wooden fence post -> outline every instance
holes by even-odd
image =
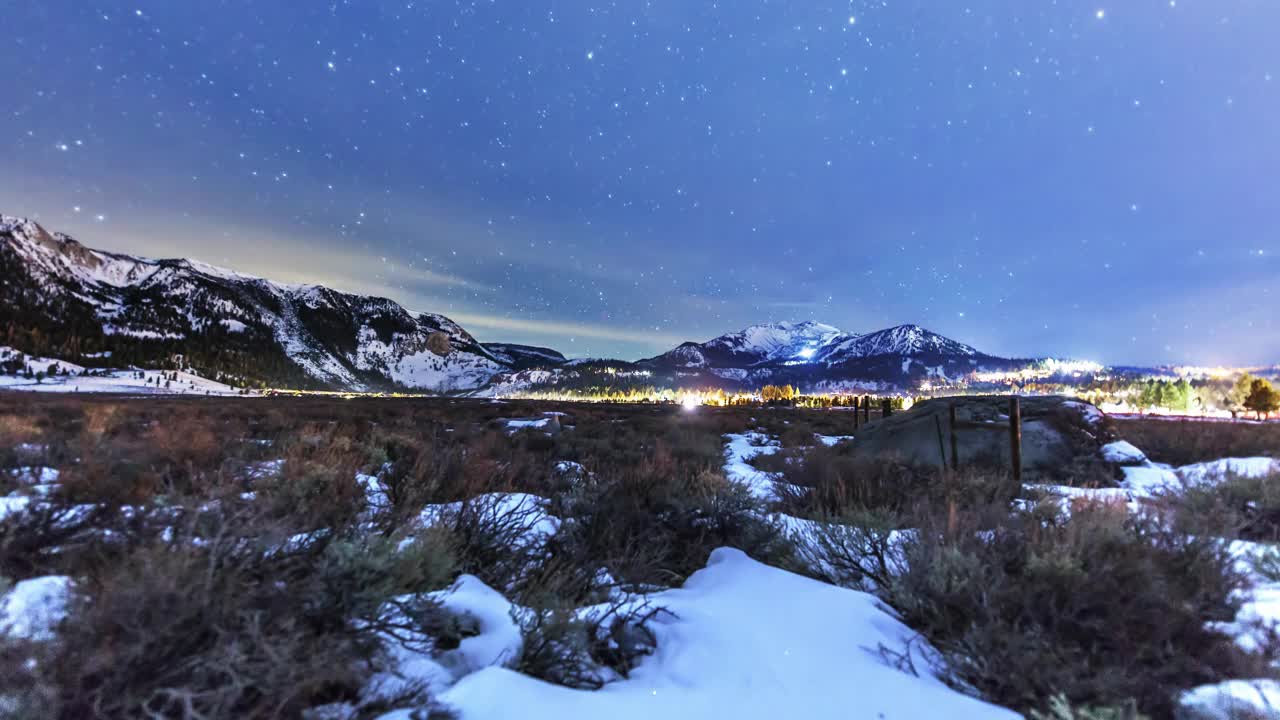
[[[959,465],[958,458],[957,410],[954,403],[949,404],[949,427],[951,458],[951,466],[953,471],[958,470]]]
[[[892,412],[891,400],[887,398],[882,400],[882,418],[887,418],[891,416]]]
[[[947,456],[944,444],[940,417],[936,413],[934,416],[936,433],[940,455],[941,468],[944,470],[948,467]]]
[[[854,427],[855,432],[859,429],[859,425],[860,401],[856,396],[854,399],[853,413],[853,417]]]
[[[1015,482],[1021,483],[1022,475],[1022,435],[1020,405],[1020,400],[1016,395],[1010,398],[1009,414],[1011,451],[1011,465]]]
[[[870,410],[871,400],[870,396],[863,396],[862,408],[863,416],[863,423],[866,424],[870,422]]]

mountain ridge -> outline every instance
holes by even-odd
[[[658,356],[633,362],[609,360],[571,361],[555,349],[504,342],[482,342],[444,315],[410,311],[389,298],[348,293],[316,284],[283,283],[190,259],[154,259],[89,248],[65,233],[51,233],[34,220],[0,215],[0,342],[33,354],[83,362],[111,362],[153,367],[182,366],[241,385],[356,390],[422,390],[452,394],[518,382],[555,383],[563,376],[620,367],[637,378],[657,374],[675,384],[699,383],[736,389],[786,383],[812,387],[905,387],[932,378],[954,377],[1002,360],[916,325],[901,325],[860,335],[815,320],[763,322],[701,342],[685,342]]]
[[[175,356],[205,372],[223,374],[249,384],[280,383],[362,390],[407,388],[447,392],[474,389],[510,367],[500,361],[462,327],[441,314],[411,312],[387,298],[350,294],[319,285],[284,284],[187,259],[153,259],[92,249],[65,234],[49,232],[32,220],[0,215],[0,271],[6,279],[0,287],[0,327],[4,327],[10,344],[34,353],[76,357],[105,352],[145,364],[172,362]]]
[[[831,367],[855,360],[885,355],[912,357],[931,355],[976,358],[994,357],[968,345],[951,339],[914,324],[904,324],[863,334],[846,332],[830,325],[813,321],[783,321],[755,325],[702,342],[686,342],[660,355],[638,362],[649,365],[694,368],[728,368],[745,369],[779,365],[789,366],[813,364]]]

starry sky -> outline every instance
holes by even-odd
[[[1280,4],[1271,0],[1023,0],[831,2],[824,0],[448,0],[348,1],[0,0],[6,39],[0,46],[0,212],[33,217],[94,247],[166,257],[186,256],[282,280],[315,282],[394,298],[410,309],[445,313],[483,339],[551,345],[572,356],[640,357],[763,321],[816,319],[857,333],[912,321],[995,354],[1072,356],[1112,363],[1273,363],[1280,354]]]

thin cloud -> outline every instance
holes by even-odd
[[[493,330],[515,331],[556,338],[577,337],[586,337],[651,345],[657,348],[671,347],[685,341],[683,337],[662,333],[632,330],[610,326],[557,321],[543,321],[461,312],[449,313],[450,318],[466,327],[481,327]]]

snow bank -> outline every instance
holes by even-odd
[[[1273,632],[1280,627],[1280,585],[1258,571],[1259,564],[1267,564],[1280,553],[1280,547],[1264,543],[1238,540],[1230,542],[1229,551],[1234,559],[1236,570],[1247,578],[1247,586],[1235,594],[1242,604],[1232,622],[1215,623],[1214,626],[1230,635],[1241,648],[1251,652],[1260,650],[1269,643]]]
[[[47,640],[52,638],[54,628],[67,616],[67,607],[71,589],[71,579],[64,576],[44,576],[19,582],[6,594],[0,598],[0,632],[14,637],[32,640]]]
[[[56,484],[59,478],[60,472],[54,468],[43,466],[26,466],[9,469],[8,473],[10,477],[25,485],[32,486],[44,486]]]
[[[1185,466],[1178,469],[1178,473],[1183,479],[1193,482],[1221,479],[1230,476],[1253,478],[1265,477],[1272,474],[1280,474],[1280,460],[1267,457],[1252,457],[1250,458],[1231,458]]]
[[[656,654],[642,660],[630,677],[594,692],[554,686],[494,665],[469,674],[439,697],[465,720],[499,720],[518,715],[530,719],[638,720],[722,717],[738,720],[790,718],[907,718],[944,717],[959,720],[1018,717],[1013,713],[956,692],[925,671],[926,661],[915,658],[921,677],[894,668],[881,656],[881,646],[901,653],[915,634],[879,607],[873,596],[831,586],[761,564],[737,550],[721,549],[713,553],[706,568],[691,576],[682,588],[653,595],[652,604],[671,610],[652,624],[658,640]],[[491,633],[483,658],[507,648]],[[381,720],[408,720],[410,709],[385,714]]]
[[[1084,488],[1071,486],[1044,484],[1025,484],[1026,489],[1061,498],[1111,502],[1128,502],[1133,499],[1132,493],[1124,488]]]
[[[1187,483],[1195,484],[1219,481],[1232,476],[1256,478],[1280,473],[1280,461],[1265,457],[1248,458],[1230,458],[1174,468],[1168,465],[1146,461],[1142,465],[1122,467],[1125,478],[1122,486],[1133,492],[1135,496],[1150,497],[1163,492],[1177,490]]]
[[[1102,456],[1106,461],[1123,465],[1145,463],[1148,459],[1145,453],[1127,441],[1122,440],[1105,445],[1101,449]]]
[[[441,654],[437,659],[457,680],[485,668],[504,666],[518,659],[522,650],[522,638],[520,630],[513,617],[513,605],[500,594],[473,576],[463,575],[448,592],[440,595],[440,600],[448,610],[476,620],[479,633],[475,636],[464,638],[456,649]]]
[[[731,481],[744,484],[755,497],[765,500],[772,500],[776,498],[774,483],[779,477],[775,474],[761,471],[750,465],[749,461],[761,455],[773,454],[781,450],[780,442],[765,434],[757,432],[747,432],[738,434],[726,434],[724,475]]]
[[[1105,417],[1105,413],[1095,405],[1077,401],[1070,400],[1062,403],[1063,407],[1075,409],[1088,424],[1094,425],[1102,421]]]
[[[1214,685],[1201,686],[1183,694],[1180,699],[1182,707],[1191,712],[1187,715],[1202,720],[1238,720],[1242,718],[1272,718],[1280,716],[1280,682],[1268,679],[1254,680],[1233,680]]]
[[[524,429],[532,429],[548,427],[552,421],[550,417],[545,418],[531,419],[509,419],[505,421],[507,429],[514,431]]]
[[[550,514],[547,509],[549,502],[540,496],[523,493],[491,493],[477,496],[464,503],[485,518],[510,518],[520,526],[521,543],[541,545],[559,530],[561,520]],[[426,528],[463,510],[464,502],[459,502],[426,506],[419,515],[418,522],[421,527]]]
[[[1125,477],[1122,486],[1134,492],[1135,496],[1150,497],[1165,491],[1175,489],[1181,486],[1181,482],[1176,472],[1167,465],[1148,463],[1144,465],[1122,468]]]
[[[854,440],[854,436],[828,436],[819,434],[815,434],[815,438],[823,445],[828,447],[832,447],[842,442]]]
[[[19,513],[25,510],[28,506],[30,502],[30,498],[26,496],[17,494],[11,494],[6,496],[0,497],[0,520],[4,520],[8,515]]]
[[[386,488],[378,476],[363,474],[357,474],[356,481],[364,493],[366,515],[375,516],[388,512],[394,507]]]

